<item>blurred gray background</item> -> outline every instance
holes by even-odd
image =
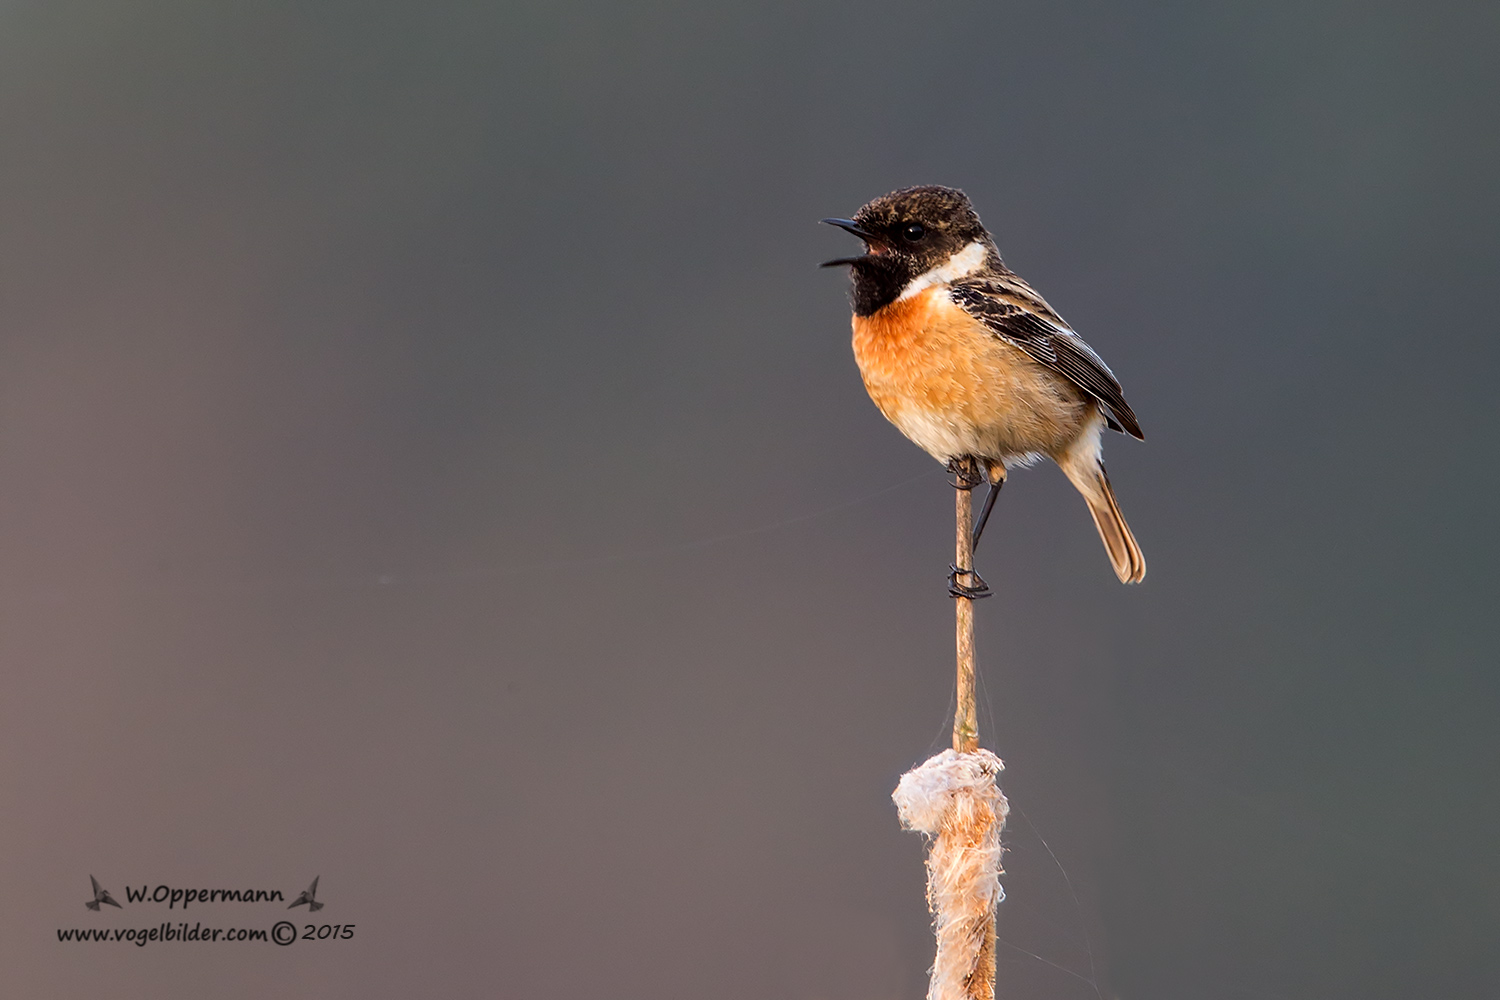
[[[0,16],[0,880],[0,965],[14,997],[919,997],[931,955],[919,837],[900,831],[888,796],[900,772],[946,744],[951,686],[950,493],[939,468],[878,417],[849,354],[845,277],[813,265],[851,250],[849,237],[815,223],[901,185],[945,182],[968,190],[1005,253],[1116,369],[1149,439],[1106,441],[1113,480],[1151,566],[1142,588],[1116,584],[1082,502],[1050,465],[1013,478],[980,555],[998,597],[979,606],[983,741],[1004,756],[1012,813],[999,986],[1004,998],[1458,998],[1500,994],[1500,672],[1496,671],[1495,272],[1500,259],[1500,7],[1435,3],[549,4],[202,3],[7,3]],[[90,873],[122,900],[125,884],[299,889],[320,874],[321,921],[357,924],[353,941],[294,945],[58,944],[57,928],[154,926],[163,907],[86,912]],[[188,913],[212,926],[270,926],[285,910],[217,905]]]

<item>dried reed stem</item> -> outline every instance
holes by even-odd
[[[997,902],[1003,897],[999,884],[1001,852],[1000,837],[1008,806],[994,779],[1003,766],[994,754],[979,749],[975,687],[974,619],[972,598],[955,597],[957,693],[952,751],[946,751],[904,776],[894,796],[904,825],[932,836],[927,863],[929,908],[934,914],[937,949],[928,995],[929,1000],[993,1000],[995,988],[995,923]],[[972,588],[980,584],[974,572],[972,490],[955,489],[955,565]],[[979,464],[972,458],[961,461],[956,471],[961,482],[981,481]]]
[[[975,666],[973,600],[958,596],[956,600],[957,701],[953,731],[953,748],[960,753],[972,752],[978,748],[978,739],[975,697]],[[973,571],[972,518],[972,493],[970,489],[955,489],[956,536],[955,566],[962,570]],[[965,458],[959,466],[958,478],[972,482],[979,479],[977,464],[973,458]],[[978,576],[970,572],[968,577],[970,587],[978,584]]]
[[[1004,897],[998,879],[1002,870],[1000,835],[1009,807],[995,780],[1004,764],[987,749],[964,753],[946,750],[903,775],[893,796],[903,826],[928,835],[927,896],[938,946],[931,974],[927,1000],[993,1000],[995,987],[995,919],[997,903]]]

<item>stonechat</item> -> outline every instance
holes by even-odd
[[[1101,436],[1106,427],[1144,440],[1138,421],[1109,367],[1027,283],[1007,267],[964,192],[939,185],[902,189],[871,201],[849,219],[823,219],[865,241],[865,254],[826,261],[823,266],[851,267],[854,353],[868,393],[884,416],[905,435],[951,470],[981,470],[990,488],[972,537],[976,545],[1009,469],[1052,458],[1084,498],[1118,578],[1125,583],[1140,583],[1146,572],[1144,557],[1121,513],[1101,457]],[[955,485],[970,489],[982,480],[972,474]],[[971,588],[956,588],[954,596],[983,596]]]

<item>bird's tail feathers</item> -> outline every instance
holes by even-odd
[[[1122,583],[1140,583],[1145,576],[1146,566],[1143,554],[1121,512],[1102,461],[1093,459],[1087,462],[1069,462],[1062,465],[1064,472],[1084,497],[1116,574]]]

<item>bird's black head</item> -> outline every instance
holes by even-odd
[[[964,263],[1001,267],[999,254],[966,195],[957,189],[938,186],[920,186],[899,190],[870,201],[850,219],[826,219],[821,221],[844,229],[866,241],[866,254],[827,261],[823,266],[850,265],[853,282],[853,305],[856,315],[868,316],[896,299],[914,279],[953,262],[956,256],[968,252],[968,257],[959,257],[955,268],[962,271]]]

